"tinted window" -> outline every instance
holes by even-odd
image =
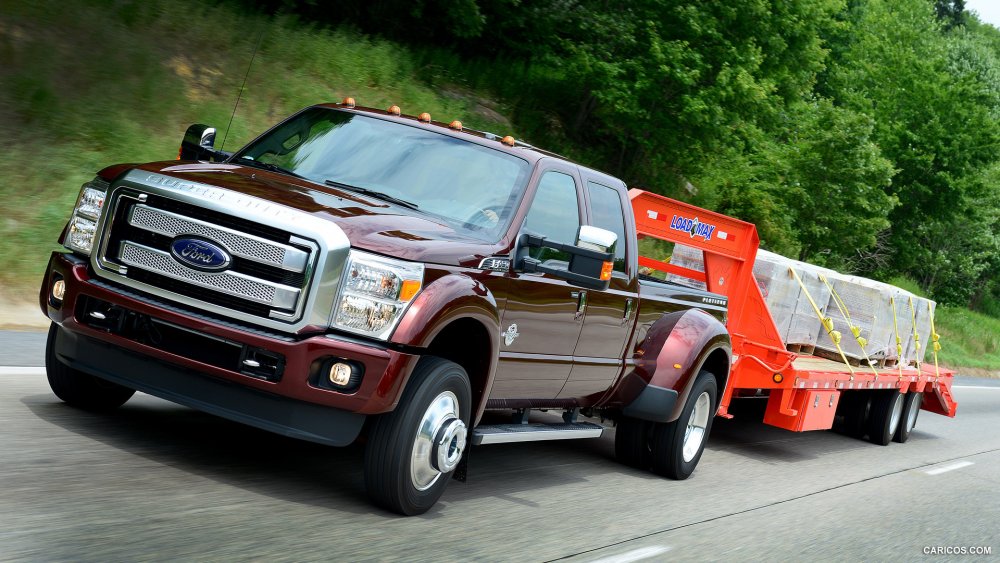
[[[587,185],[590,199],[594,225],[617,234],[617,241],[615,248],[614,271],[625,272],[626,245],[624,215],[620,197],[617,191],[609,187],[588,181]]]
[[[525,229],[555,242],[570,244],[575,244],[580,225],[576,186],[572,177],[564,173],[552,171],[544,174],[540,181],[530,210],[525,220]],[[568,261],[568,254],[541,248],[533,248],[529,251],[531,257],[544,261],[551,260]]]
[[[418,206],[417,212],[431,215],[468,234],[491,241],[497,240],[512,219],[530,172],[530,166],[523,159],[468,141],[402,124],[325,108],[310,108],[291,118],[235,155],[233,160],[238,163],[253,161],[276,165],[320,184],[329,181],[370,189],[410,202]]]

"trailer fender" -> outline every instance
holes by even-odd
[[[643,342],[638,346],[634,354],[635,368],[624,378],[623,387],[637,389],[639,382],[645,382],[637,396],[624,407],[623,412],[626,416],[658,422],[670,422],[678,418],[697,375],[709,362],[719,388],[718,398],[722,396],[729,373],[731,350],[730,338],[725,326],[714,317],[699,308],[665,314],[650,327]]]

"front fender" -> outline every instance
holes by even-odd
[[[495,298],[486,286],[466,274],[452,273],[439,278],[423,288],[409,308],[390,339],[392,343],[422,348],[426,348],[444,327],[456,320],[463,318],[472,318],[483,324],[490,336],[491,348],[499,351],[500,316]]]
[[[633,357],[635,368],[623,378],[620,396],[625,406],[622,413],[637,418],[662,422],[669,422],[678,419],[691,387],[709,355],[720,349],[725,352],[727,359],[731,357],[730,336],[724,325],[711,315],[698,308],[666,314],[650,327],[645,339],[637,348]],[[715,375],[723,380],[728,377],[728,373]]]

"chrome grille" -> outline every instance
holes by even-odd
[[[90,262],[97,276],[128,290],[134,290],[149,298],[169,301],[195,315],[208,315],[288,333],[319,326],[328,326],[344,265],[350,250],[350,242],[340,226],[309,213],[244,193],[135,168],[111,185],[98,226],[99,233]],[[177,238],[187,235],[201,238],[225,248],[232,258],[229,268],[220,272],[208,272],[191,268],[173,257],[170,250]]]
[[[203,273],[181,265],[168,253],[126,241],[121,243],[118,257],[123,264],[143,269],[210,289],[224,291],[258,303],[262,303],[281,309],[293,309],[300,293],[298,289],[253,279],[248,276],[233,272],[211,273]]]
[[[200,220],[187,218],[171,212],[157,209],[144,204],[137,204],[132,207],[128,221],[133,226],[172,237],[184,234],[199,235],[222,243],[232,254],[253,261],[267,264],[295,272],[302,272],[306,266],[308,254],[300,249],[274,242],[219,226],[215,226]]]

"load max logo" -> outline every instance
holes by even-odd
[[[711,240],[712,236],[717,226],[706,223],[700,222],[698,218],[690,219],[676,215],[674,215],[670,225],[671,229],[688,233],[692,239],[697,236],[704,238],[705,241]]]

